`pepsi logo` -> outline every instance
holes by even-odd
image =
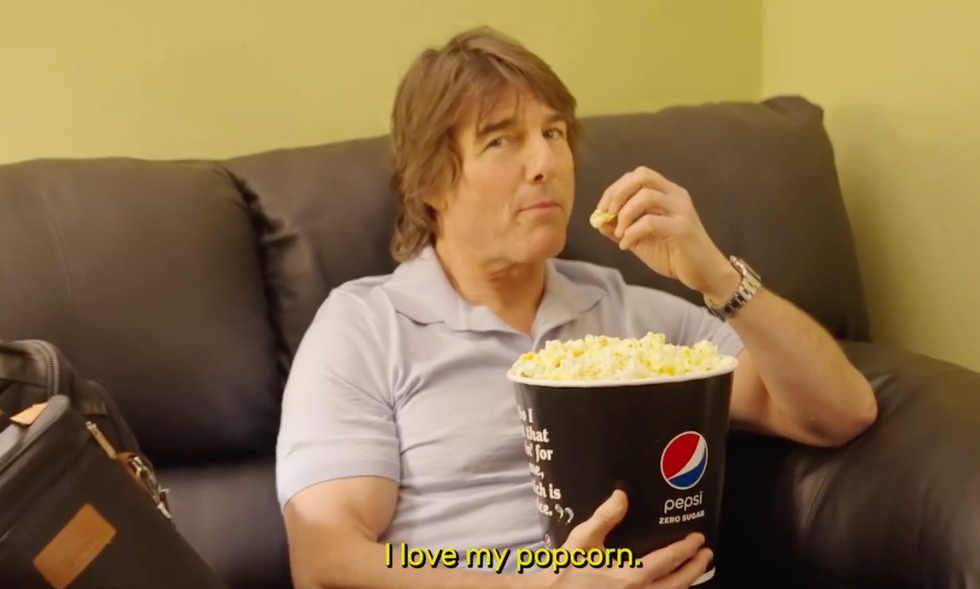
[[[666,446],[663,451],[660,462],[661,473],[668,485],[677,490],[687,490],[697,485],[705,473],[708,456],[707,444],[705,439],[699,432],[688,431],[675,436]]]

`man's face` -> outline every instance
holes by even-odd
[[[443,238],[453,247],[464,247],[482,259],[495,262],[516,263],[540,262],[556,255],[563,249],[574,197],[574,163],[567,137],[567,126],[557,113],[536,99],[513,92],[500,101],[484,120],[477,122],[475,113],[460,126],[456,139],[462,159],[462,173],[457,184],[437,204]]]

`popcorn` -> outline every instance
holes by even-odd
[[[616,218],[616,214],[607,212],[597,209],[591,214],[589,221],[592,227],[597,229],[606,224],[613,222]]]
[[[582,339],[566,341],[550,340],[540,352],[526,352],[512,366],[509,372],[511,376],[534,379],[560,381],[626,381],[668,376],[679,376],[702,373],[734,365],[735,358],[720,353],[715,345],[707,340],[703,340],[690,347],[666,343],[665,334],[650,333],[639,339],[589,335]]]

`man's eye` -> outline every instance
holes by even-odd
[[[562,129],[556,128],[552,128],[554,129],[549,129],[545,132],[545,136],[550,139],[559,139],[563,137],[564,133]]]
[[[488,148],[497,147],[501,147],[506,145],[507,141],[505,137],[497,137],[488,143],[487,146]]]

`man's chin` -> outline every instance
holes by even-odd
[[[534,263],[543,262],[555,257],[564,249],[566,242],[566,237],[565,232],[553,231],[546,232],[542,231],[530,237],[521,248],[521,255],[524,263]]]

